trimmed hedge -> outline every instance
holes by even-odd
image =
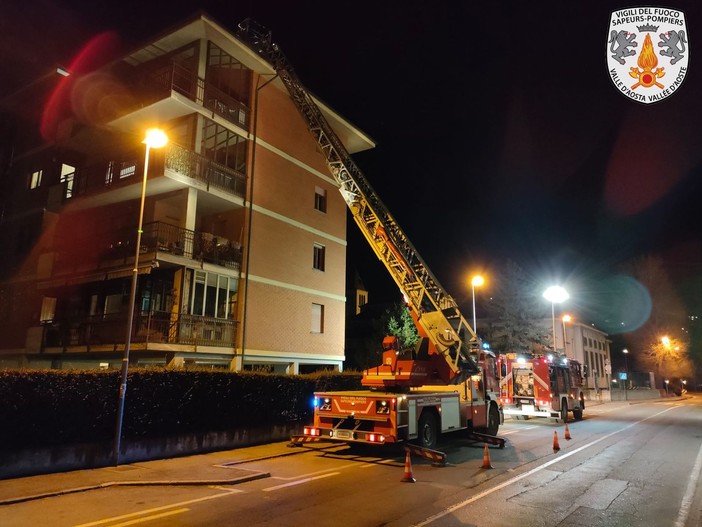
[[[186,433],[233,430],[240,427],[306,423],[312,420],[312,394],[316,391],[360,389],[360,373],[343,373],[327,372],[295,376],[231,371],[132,369],[128,377],[123,426],[123,438],[147,438]],[[119,371],[0,370],[0,447],[4,450],[110,440],[114,436],[120,376]]]

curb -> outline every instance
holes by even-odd
[[[233,485],[250,481],[271,477],[271,473],[261,473],[248,476],[243,476],[238,478],[226,479],[192,480],[164,480],[142,481],[117,481],[101,483],[87,486],[60,490],[28,496],[0,500],[0,506],[20,503],[47,498],[113,487],[124,486],[197,486],[220,485]]]

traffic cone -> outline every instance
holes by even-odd
[[[404,475],[400,482],[409,482],[414,483],[416,481],[412,474],[412,471],[410,455],[409,449],[406,453],[405,467],[404,471]]]
[[[490,461],[488,445],[487,446],[487,442],[484,447],[484,451],[483,462],[481,468],[486,469],[491,469],[493,468]]]
[[[553,448],[553,452],[556,453],[560,450],[560,449],[557,432],[555,431],[554,430]]]
[[[565,434],[564,436],[566,440],[571,440],[571,436],[569,430],[567,422],[565,425]]]

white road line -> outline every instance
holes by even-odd
[[[328,473],[332,470],[345,470],[345,469],[358,466],[358,463],[351,463],[349,464],[343,465],[334,469],[326,469],[309,473],[288,477],[277,476],[273,476],[269,479],[274,479],[286,481],[296,480],[302,478],[308,478],[322,474]]]
[[[498,435],[503,436],[504,436],[513,434],[524,431],[534,429],[539,427],[535,426],[529,426],[527,427],[520,428],[518,429],[514,429],[502,432]]]
[[[340,474],[340,472],[331,472],[319,476],[306,478],[293,481],[279,485],[262,489],[262,491],[267,492],[273,491],[288,487],[297,485],[324,478]]]
[[[413,525],[413,527],[423,527],[480,499],[517,482],[543,470],[552,465],[575,454],[607,439],[612,436],[673,409],[675,407],[670,407],[658,413],[636,422],[630,424],[618,430],[612,432],[580,447],[574,450],[568,452],[531,470],[484,491],[452,506],[420,522]]]
[[[236,493],[242,493],[243,491],[232,489],[227,489],[227,492],[201,498],[194,499],[172,504],[122,515],[77,525],[73,527],[92,527],[105,524],[116,521],[145,515],[191,504],[220,498]]]
[[[677,520],[674,525],[674,527],[684,527],[687,520],[695,492],[702,468],[702,446],[701,446],[689,478],[688,485],[684,496],[682,500]]]
[[[186,508],[182,508],[171,511],[165,512],[158,514],[132,520],[112,525],[111,527],[125,527],[158,519],[189,511],[190,509]]]

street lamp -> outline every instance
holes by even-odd
[[[624,379],[625,400],[628,400],[628,396],[627,387],[629,381],[628,377],[628,359],[627,361],[628,353],[628,348],[627,350],[626,348],[621,351],[624,355],[625,363],[625,371],[626,379]]]
[[[665,379],[665,383],[666,395],[667,397],[669,394],[669,379]]]
[[[563,335],[564,353],[567,357],[566,331],[566,323],[572,321],[572,316],[568,314],[564,314],[562,318],[563,328]]]
[[[129,363],[133,317],[135,306],[139,260],[145,203],[149,159],[150,149],[155,148],[160,148],[166,145],[168,138],[162,130],[156,129],[149,129],[143,142],[146,146],[145,153],[139,217],[137,233],[134,264],[131,283],[125,341],[121,369],[119,396],[113,455],[115,465],[119,465],[119,460],[121,445],[121,438]]]
[[[472,278],[471,282],[472,290],[472,297],[473,319],[474,324],[473,327],[473,331],[477,334],[476,310],[475,297],[475,287],[481,287],[484,283],[484,279],[481,275],[477,275]]]
[[[543,294],[544,298],[551,302],[552,306],[552,328],[553,348],[555,354],[556,352],[555,318],[555,303],[560,303],[568,299],[569,295],[563,287],[559,286],[549,286]]]

